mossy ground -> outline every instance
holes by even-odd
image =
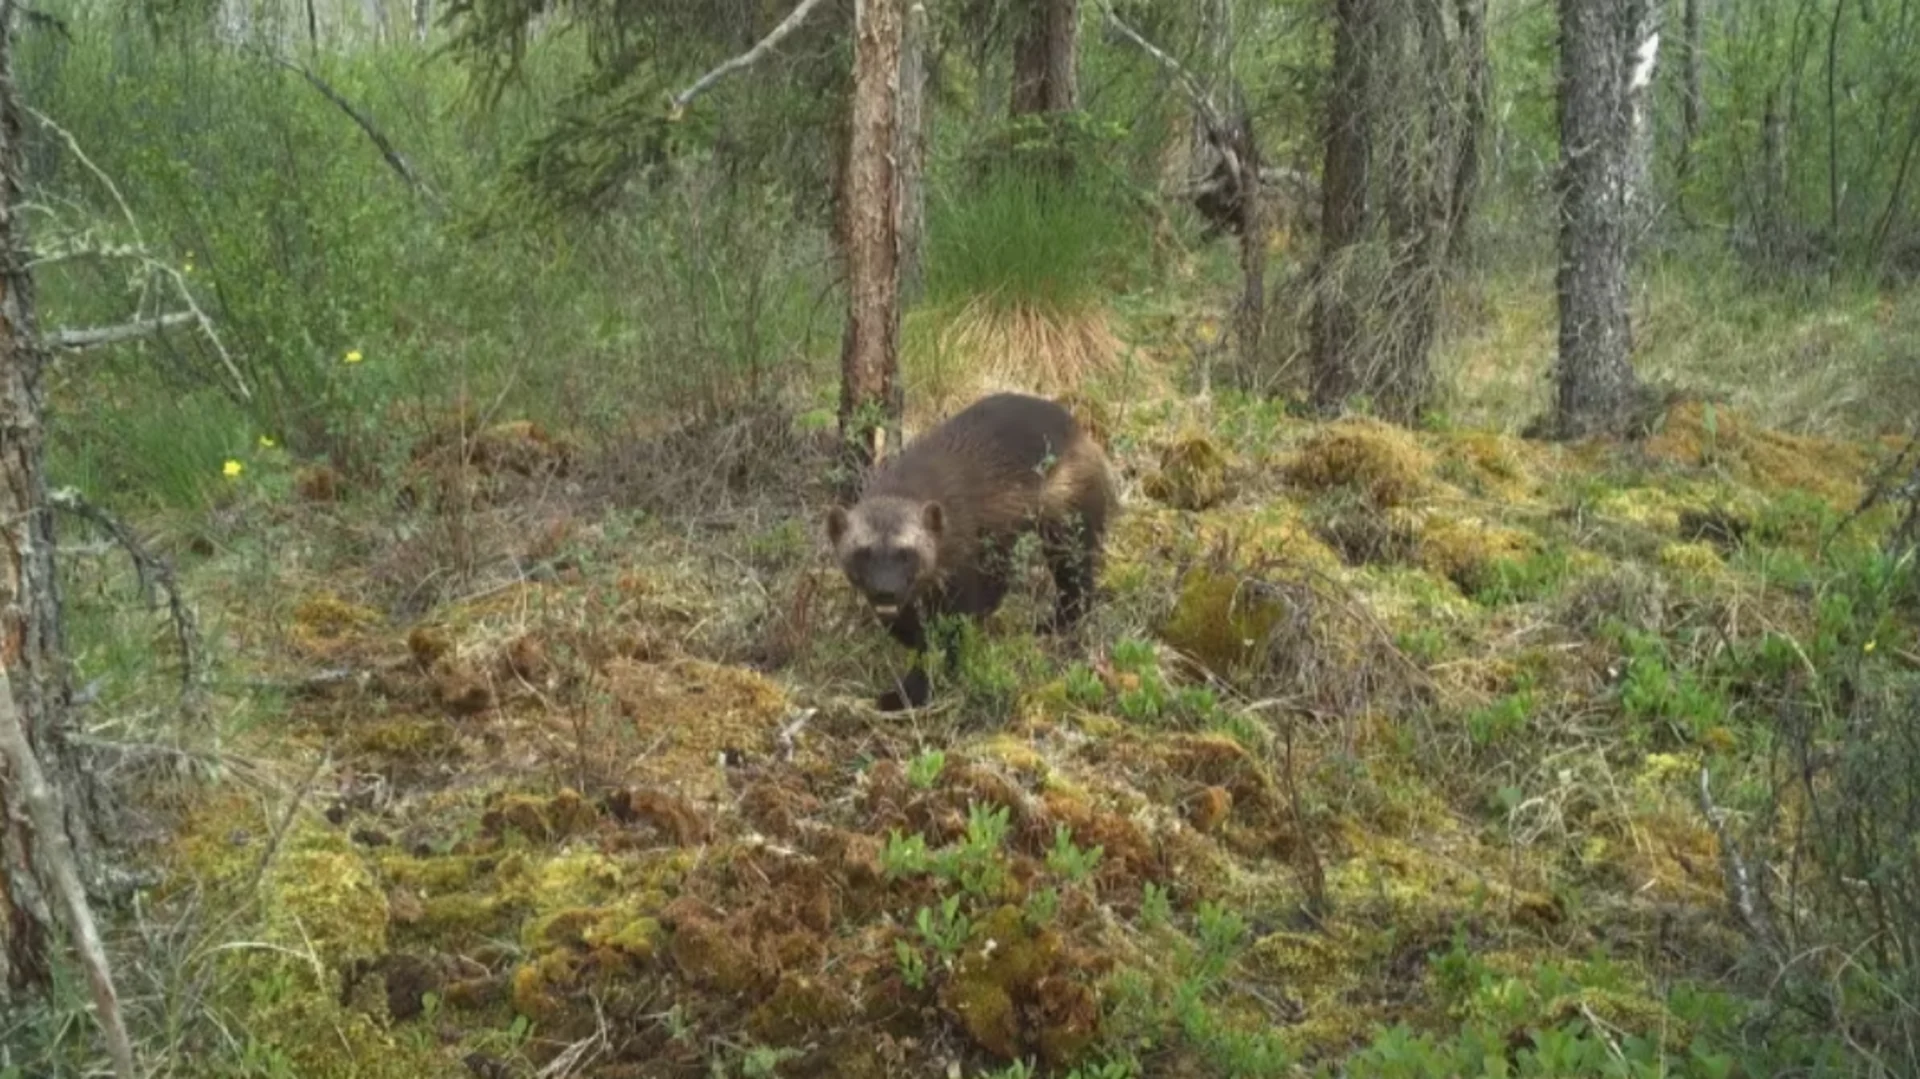
[[[1682,404],[1645,446],[1549,446],[1481,432],[1407,431],[1360,419],[1320,426],[1235,401],[1119,409],[1082,399],[1116,456],[1126,493],[1096,614],[1076,641],[1028,635],[1048,591],[1041,574],[960,651],[928,713],[883,718],[864,703],[902,659],[846,592],[817,535],[828,447],[782,419],[674,432],[649,447],[581,448],[525,424],[493,426],[455,480],[422,448],[406,521],[378,525],[370,494],[286,501],[241,493],[187,579],[221,619],[226,663],[286,690],[228,742],[271,781],[175,784],[149,920],[198,925],[214,990],[198,999],[235,1041],[199,1049],[220,1074],[528,1075],[565,1057],[585,1075],[922,1075],[981,1074],[1025,1058],[1059,1074],[1104,1060],[1148,1061],[1152,1075],[1278,1074],[1388,1052],[1396,1029],[1445,1036],[1470,1018],[1511,1039],[1567,1016],[1681,1047],[1701,1018],[1673,1003],[1673,986],[1714,983],[1741,960],[1714,841],[1691,793],[1703,762],[1737,772],[1757,735],[1735,715],[1690,701],[1680,673],[1659,685],[1621,625],[1659,635],[1686,618],[1740,636],[1813,623],[1813,602],[1773,568],[1811,560],[1858,494],[1875,448],[1768,434],[1731,413]],[[707,461],[698,498],[664,483],[676,460]],[[1878,644],[1910,650],[1911,625]]]

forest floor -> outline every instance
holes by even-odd
[[[1853,442],[1776,434],[1722,405],[1678,402],[1641,444],[1557,446],[1474,430],[1405,430],[1364,419],[1311,423],[1272,405],[1156,396],[1108,385],[1074,399],[1111,449],[1125,492],[1095,615],[1071,641],[1028,633],[1049,589],[1041,570],[958,656],[926,712],[884,717],[868,705],[903,659],[846,589],[821,535],[832,439],[799,414],[747,414],[612,446],[585,446],[509,416],[449,415],[415,450],[398,493],[358,494],[348,478],[263,457],[223,507],[164,541],[195,554],[181,576],[219,664],[210,706],[224,737],[217,781],[156,775],[137,826],[164,875],[137,908],[143,955],[124,974],[136,999],[161,1000],[192,1074],[379,1076],[980,1075],[1025,1059],[1049,1074],[1258,1075],[1331,1064],[1373,1074],[1471,1035],[1487,1053],[1711,1056],[1749,948],[1731,909],[1701,776],[1728,800],[1764,781],[1765,717],[1722,661],[1827,632],[1815,567],[1872,548],[1890,519],[1877,511],[1841,527],[1893,440]],[[1920,668],[1911,618],[1855,646]]]

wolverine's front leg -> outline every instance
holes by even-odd
[[[918,602],[911,602],[901,607],[887,623],[887,629],[894,639],[911,650],[914,657],[909,668],[900,679],[898,688],[887,692],[878,697],[877,706],[881,712],[897,712],[909,707],[917,709],[926,705],[930,695],[930,680],[925,668],[927,643],[927,634]]]

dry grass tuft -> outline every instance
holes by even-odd
[[[955,310],[914,312],[907,320],[903,361],[908,382],[909,421],[919,427],[925,418],[950,412],[961,402],[998,390],[1015,390],[1049,396],[1067,395],[1093,381],[1121,374],[1128,345],[1116,334],[1110,313],[1103,307],[1091,306],[1063,312],[1022,305],[1002,305],[977,297]]]

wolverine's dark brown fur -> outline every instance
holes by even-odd
[[[1025,532],[1038,535],[1057,589],[1053,628],[1067,630],[1079,622],[1090,598],[1105,532],[1117,502],[1104,453],[1063,407],[1046,399],[1011,393],[986,396],[920,437],[873,473],[855,507],[832,509],[827,530],[845,574],[882,616],[894,638],[920,652],[926,648],[926,621],[943,614],[983,617],[999,607],[1009,586],[1013,543]],[[896,691],[881,697],[884,711],[925,704],[929,688],[924,666],[917,660]]]

